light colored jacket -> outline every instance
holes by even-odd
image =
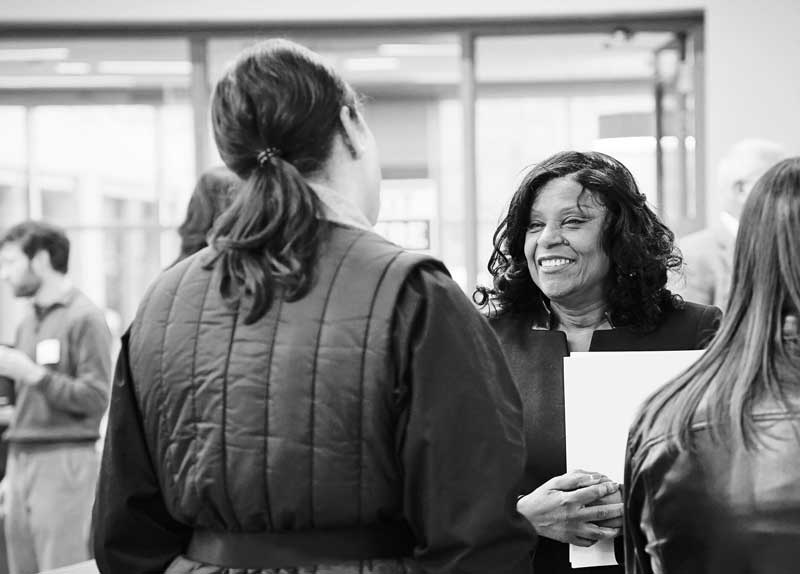
[[[684,277],[679,280],[673,290],[686,300],[697,303],[716,306],[724,310],[726,306],[730,289],[735,238],[733,234],[720,223],[713,226],[688,235],[679,241],[679,245],[685,261]]]

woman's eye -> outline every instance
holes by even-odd
[[[581,219],[573,218],[569,218],[563,222],[563,225],[579,225],[585,222],[585,220]]]
[[[543,226],[543,224],[539,222],[532,222],[528,224],[527,229],[529,231],[540,231]]]

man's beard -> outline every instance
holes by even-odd
[[[41,280],[33,271],[29,269],[22,278],[14,287],[14,293],[16,297],[26,298],[35,296],[41,287]]]

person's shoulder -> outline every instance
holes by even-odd
[[[213,247],[208,246],[203,249],[180,261],[158,274],[149,285],[141,299],[139,305],[138,317],[142,311],[153,303],[166,300],[171,301],[175,299],[180,288],[182,298],[191,298],[199,294],[202,289],[208,288],[209,282],[208,277],[213,271],[213,260],[216,253]]]
[[[680,304],[673,307],[671,311],[672,315],[683,320],[698,318],[705,316],[721,315],[721,311],[717,306],[703,304],[690,301],[683,300]]]
[[[711,227],[707,227],[688,234],[681,238],[677,241],[679,247],[684,255],[688,254],[692,255],[705,253],[716,244],[716,239],[717,233],[715,229]]]
[[[431,256],[407,251],[403,251],[399,257],[408,268],[403,287],[407,290],[413,290],[419,293],[428,300],[438,300],[449,301],[455,299],[461,302],[469,303],[463,290],[451,276],[445,265],[439,260]]]
[[[518,326],[526,320],[526,315],[521,313],[516,313],[500,308],[491,308],[482,312],[494,329],[503,329]]]
[[[72,319],[77,320],[99,319],[105,322],[105,316],[103,311],[88,295],[78,288],[74,288],[72,294],[71,300],[69,304],[69,315]]]
[[[664,316],[659,329],[666,334],[672,333],[683,338],[687,338],[687,342],[691,343],[690,348],[697,349],[705,347],[718,329],[722,316],[722,312],[718,307],[687,301],[683,301],[673,306]]]

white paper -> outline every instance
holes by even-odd
[[[564,386],[567,468],[602,473],[619,483],[623,480],[625,452],[629,428],[643,401],[658,388],[681,373],[698,359],[704,351],[690,351],[589,352],[572,354],[564,359]],[[600,541],[589,548],[570,546],[570,561],[573,568],[616,564],[613,541]]]

